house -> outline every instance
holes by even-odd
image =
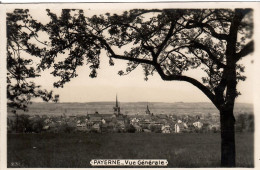
[[[86,127],[87,129],[91,129],[94,124],[94,123],[89,121],[87,122],[86,123]]]
[[[52,123],[48,124],[50,128],[54,128],[58,127],[58,124],[54,122],[50,122]]]
[[[101,131],[102,133],[106,133],[110,131],[110,128],[108,124],[103,124],[103,122],[100,126]]]
[[[161,128],[162,133],[170,133],[170,126],[168,125],[163,125]]]
[[[151,115],[143,115],[143,121],[147,122],[151,122],[152,120],[152,119]]]
[[[167,117],[169,116],[162,114],[158,114],[160,115],[156,115],[156,118],[155,116],[154,121],[159,122],[157,123],[165,124],[169,123],[170,118]]]
[[[67,122],[66,122],[69,127],[77,127],[77,123],[71,120]]]
[[[87,130],[87,128],[86,123],[77,123],[77,130],[82,131]]]
[[[88,121],[89,122],[93,122],[94,124],[97,123],[101,123],[102,119],[102,117],[98,116],[91,116]]]
[[[116,129],[117,126],[116,123],[115,123],[111,121],[112,122],[110,122],[106,124],[107,126],[107,130],[110,132],[116,132],[117,127]]]
[[[163,131],[161,131],[163,124],[158,123],[160,124],[156,123],[158,122],[152,122],[149,126],[148,124],[148,129],[152,131],[153,132],[160,133]]]
[[[203,125],[204,124],[199,121],[196,122],[194,122],[193,125],[195,128],[201,129]]]
[[[50,129],[50,126],[45,126],[41,129],[45,131]]]
[[[139,121],[140,120],[136,118],[132,118],[130,121],[130,125],[131,123],[133,125],[138,123]]]
[[[118,127],[121,132],[125,131],[126,127],[125,124],[118,124]]]
[[[52,122],[48,125],[49,127],[49,129],[51,132],[58,133],[59,129],[59,127],[57,123],[53,122]]]
[[[49,118],[46,118],[44,121],[45,124],[48,124],[52,122]]]
[[[77,123],[77,127],[86,127],[86,123]]]
[[[92,130],[96,131],[97,132],[101,132],[100,124],[97,123],[92,126]]]
[[[135,128],[136,132],[142,132],[142,128],[139,126],[135,124],[135,125],[132,126]]]
[[[144,129],[148,129],[151,123],[152,122],[148,122],[141,120],[143,121],[139,121],[138,125],[139,125]]]
[[[164,121],[156,120],[158,121],[154,121],[150,123],[152,124],[150,125],[161,126],[164,124]]]
[[[219,124],[210,124],[208,127],[210,131],[217,132],[219,132],[221,129]]]
[[[103,117],[101,120],[102,124],[106,124],[106,121]]]
[[[118,117],[113,118],[116,123],[122,125],[124,125],[127,121],[127,120],[126,116],[125,116],[121,114],[122,115],[116,116]]]
[[[147,129],[143,129],[144,132],[147,133],[151,133],[151,130]]]
[[[159,119],[161,119],[168,120],[168,116],[165,114],[159,114],[155,116]]]
[[[175,133],[183,133],[181,132],[185,131],[186,127],[187,129],[187,124],[183,123],[181,120],[177,120],[179,121],[175,124]]]
[[[76,120],[78,118],[74,115],[70,115],[69,118],[71,120]]]
[[[113,114],[102,114],[101,117],[102,115],[102,120],[103,118],[106,122],[106,123],[111,121],[114,115],[115,118],[115,115]]]

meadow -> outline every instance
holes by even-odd
[[[86,167],[90,167],[90,159],[167,159],[169,163],[167,167],[220,167],[220,134],[165,134],[143,133],[133,133],[93,134],[59,134],[43,133],[41,134],[8,134],[8,146],[7,151],[8,167],[43,167],[61,168],[68,167],[77,167],[81,168]],[[236,134],[237,162],[237,167],[254,167],[254,159],[253,155],[254,151],[253,142],[253,134],[244,133]]]

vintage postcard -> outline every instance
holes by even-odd
[[[260,2],[207,2],[99,3],[1,3],[1,120],[1,169],[21,168],[138,168],[241,168],[258,169],[260,159],[257,135],[259,131],[257,124],[259,117],[259,69],[259,24]]]

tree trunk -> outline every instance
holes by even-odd
[[[236,160],[235,141],[235,133],[234,129],[235,121],[233,113],[233,108],[231,109],[224,109],[220,111],[220,115],[221,115],[220,119],[221,123],[221,166],[224,167],[235,167],[236,165]]]

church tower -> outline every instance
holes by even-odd
[[[120,107],[118,102],[117,95],[116,96],[116,104],[114,108],[114,113],[116,116],[120,115]]]
[[[150,115],[151,113],[149,109],[148,103],[147,105],[146,114]]]

